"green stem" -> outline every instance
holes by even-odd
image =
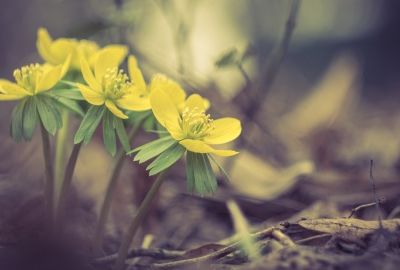
[[[115,192],[116,186],[126,154],[123,148],[120,148],[116,156],[116,163],[109,181],[105,196],[100,213],[99,220],[97,224],[93,246],[93,251],[92,258],[94,259],[100,256],[103,239],[103,236],[105,227],[111,207],[112,199]],[[130,142],[132,143],[141,126],[145,119],[143,119],[133,128],[128,136]]]
[[[57,136],[55,152],[55,162],[54,169],[55,173],[54,178],[54,215],[57,216],[58,205],[61,199],[60,199],[63,182],[63,177],[65,169],[66,148],[67,144],[68,135],[69,119],[69,113],[67,109],[62,109],[62,115],[63,127],[57,131]]]
[[[130,245],[139,226],[148,212],[152,202],[165,178],[171,166],[160,173],[137,211],[137,213],[129,227],[128,230],[124,236],[119,250],[117,259],[115,267],[115,270],[123,270],[125,265],[125,261]]]
[[[75,168],[77,160],[82,145],[82,141],[81,143],[75,144],[72,151],[67,165],[65,171],[64,177],[61,188],[60,192],[60,196],[57,210],[56,219],[56,223],[57,229],[62,223],[63,225],[63,220],[66,202],[67,201],[70,188],[70,185]]]
[[[42,122],[40,120],[41,133],[43,150],[44,162],[44,181],[45,213],[46,224],[51,232],[53,228],[53,194],[54,188],[53,175],[53,171],[51,159],[51,149],[50,144],[49,135]]]

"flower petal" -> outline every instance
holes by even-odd
[[[88,103],[98,106],[104,104],[105,100],[106,100],[104,95],[103,94],[93,90],[93,89],[85,85],[78,83],[77,82],[77,86],[85,99]]]
[[[239,120],[234,118],[221,118],[223,119],[218,119],[213,121],[214,130],[210,131],[210,135],[204,138],[203,141],[208,144],[221,144],[229,142],[233,140],[239,136],[241,132],[241,124]]]
[[[64,77],[68,71],[70,66],[71,62],[72,55],[69,55],[66,60],[63,64],[61,73],[60,78],[60,79]]]
[[[142,73],[138,67],[136,58],[132,55],[130,55],[128,59],[128,70],[131,81],[133,82],[136,87],[135,90],[138,94],[148,94],[147,87],[144,79]]]
[[[39,28],[37,34],[37,40],[36,45],[39,55],[47,62],[48,62],[53,65],[56,65],[58,60],[55,58],[51,51],[51,48],[53,41],[49,34],[47,30],[43,28]]]
[[[218,150],[214,149],[202,141],[189,139],[186,139],[179,142],[182,145],[188,150],[192,152],[199,153],[212,153],[216,155],[223,156],[232,156],[238,154],[238,152],[231,150]]]
[[[201,111],[202,110],[206,110],[204,99],[199,95],[197,94],[191,94],[186,101],[183,109],[186,109],[184,108],[188,107],[190,112],[191,111],[196,107]]]
[[[129,117],[125,115],[122,111],[117,108],[115,103],[114,102],[114,101],[108,99],[108,100],[105,101],[105,104],[110,111],[115,115],[120,118],[125,119],[129,118]]]
[[[86,59],[91,67],[94,68],[96,62],[100,53],[101,53],[105,50],[109,50],[112,55],[113,55],[118,66],[122,63],[128,53],[129,50],[127,46],[123,45],[116,44],[112,44],[104,47],[96,52],[92,54]]]
[[[95,77],[97,81],[101,81],[101,79],[105,74],[108,68],[109,69],[118,68],[118,67],[120,63],[120,52],[118,51],[103,49],[99,53],[95,63]]]
[[[72,54],[71,65],[77,68],[79,67],[79,59],[77,59],[77,44],[73,40],[64,38],[61,38],[54,41],[51,47],[51,53],[55,59],[56,63],[54,63],[54,65],[59,64],[63,64],[67,59]]]
[[[169,128],[174,130],[178,128],[180,129],[179,123],[180,115],[176,106],[172,100],[162,90],[156,89],[150,93],[150,101],[154,116],[155,116],[159,123],[170,131]]]
[[[98,93],[102,92],[102,88],[100,83],[96,79],[94,76],[90,67],[86,60],[83,58],[81,58],[81,69],[83,77],[87,84],[95,91],[100,92]]]
[[[115,101],[116,105],[119,107],[129,110],[134,111],[144,111],[149,110],[151,109],[150,100],[147,96],[142,98],[140,96],[132,94],[126,94],[121,98]]]
[[[44,74],[40,79],[37,85],[36,84],[35,94],[37,94],[41,92],[46,91],[50,89],[60,80],[62,71],[63,65],[59,65],[50,69],[46,72]]]
[[[150,86],[151,91],[154,89],[162,89],[170,98],[176,105],[177,107],[185,101],[186,95],[185,91],[179,86],[179,84],[163,75],[164,74],[157,74],[155,75],[154,75],[151,81]]]
[[[4,79],[0,79],[0,93],[11,95],[31,96],[34,94],[26,90],[14,83],[10,81]]]

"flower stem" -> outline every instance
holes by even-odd
[[[125,261],[130,245],[139,226],[148,212],[152,202],[168,172],[171,166],[160,173],[137,211],[137,213],[124,236],[119,250],[117,259],[115,267],[115,270],[124,270]]]
[[[103,239],[103,236],[105,227],[111,207],[112,199],[115,192],[116,185],[125,159],[126,154],[123,148],[120,148],[116,156],[116,162],[109,181],[105,196],[100,213],[99,220],[97,224],[93,245],[93,249],[92,258],[94,259],[100,256]],[[128,136],[130,142],[132,143],[141,126],[145,119],[136,124],[134,128],[131,131]]]
[[[59,202],[57,207],[56,218],[56,226],[58,229],[60,225],[63,224],[63,220],[66,202],[67,201],[70,188],[70,185],[75,168],[75,167],[77,160],[82,144],[82,142],[79,143],[74,145],[73,149],[69,158],[68,163],[65,169],[64,179],[63,180],[60,192]]]
[[[54,214],[57,218],[57,211],[59,208],[58,204],[60,203],[61,190],[63,185],[63,178],[65,167],[66,149],[68,136],[69,118],[69,113],[67,109],[62,109],[61,113],[62,115],[63,127],[57,131],[57,136],[55,152],[54,177]]]
[[[44,162],[44,190],[45,204],[44,202],[45,208],[45,223],[50,231],[50,233],[53,229],[53,194],[54,188],[53,175],[53,171],[51,159],[51,151],[50,144],[49,135],[42,122],[40,120],[41,133],[43,150]]]

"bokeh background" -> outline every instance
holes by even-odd
[[[41,62],[35,48],[37,28],[45,27],[54,39],[61,37],[92,39],[103,45],[114,43],[128,44],[132,53],[136,55],[147,82],[154,73],[164,73],[176,80],[189,92],[199,92],[211,100],[213,116],[238,116],[243,122],[243,133],[236,146],[242,152],[236,159],[225,164],[231,175],[231,182],[219,179],[221,186],[216,198],[211,199],[213,209],[219,213],[218,203],[223,206],[226,200],[235,196],[240,199],[242,209],[251,220],[262,221],[269,219],[279,220],[281,216],[295,213],[316,200],[339,194],[352,194],[369,189],[368,174],[370,158],[375,160],[375,173],[383,185],[395,185],[398,180],[400,137],[400,2],[395,0],[301,0],[294,31],[288,49],[271,86],[264,85],[265,69],[284,33],[291,1],[287,0],[80,0],[30,0],[2,1],[0,12],[0,78],[12,79],[13,70],[32,62]],[[16,146],[8,137],[8,127],[14,102],[0,102],[0,135],[10,146],[3,145],[0,166],[5,171],[9,152],[18,148],[17,157],[25,154],[40,160],[40,153],[34,154],[34,149],[21,151],[27,144]],[[249,78],[249,83],[236,66],[217,67],[215,63],[223,54],[235,48],[240,50],[250,42],[253,53],[243,63],[243,69]],[[98,180],[104,171],[98,172],[98,177],[88,176],[93,160],[88,153],[81,176],[92,178],[91,184],[83,184],[87,193],[102,198],[107,179]],[[259,109],[253,116],[245,115],[251,87],[258,87],[267,93],[258,102]],[[97,167],[108,171],[111,163],[98,138],[99,144],[91,144],[91,151],[96,151]],[[174,194],[186,192],[185,176],[182,170],[172,175],[182,179],[178,183],[179,188],[165,184],[171,198]],[[134,208],[129,207],[120,217],[126,225]],[[350,204],[366,202],[362,195],[346,202]],[[280,199],[271,207],[266,210],[264,202]],[[37,170],[36,175],[40,175],[42,167],[32,165],[29,172]],[[128,195],[118,197],[123,204],[132,193],[122,189]],[[388,198],[395,198],[394,191],[387,189]],[[183,210],[172,208],[180,219]],[[176,222],[166,219],[164,226]],[[213,240],[213,232],[208,232],[209,239]],[[127,183],[131,185],[131,176],[127,176]],[[302,187],[301,193],[291,193]],[[194,221],[204,220],[199,215]],[[393,199],[391,206],[399,205]],[[208,228],[216,228],[213,223]]]

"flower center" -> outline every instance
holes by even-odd
[[[42,68],[39,64],[35,63],[37,64],[32,64],[28,66],[25,66],[20,69],[18,69],[14,70],[13,75],[16,81],[17,85],[26,90],[32,93],[34,93],[36,88],[36,85],[39,80],[39,79],[43,74],[43,70]]]
[[[128,76],[124,73],[122,69],[118,71],[117,67],[112,69],[107,69],[106,74],[103,76],[102,81],[102,88],[107,97],[113,100],[119,99],[121,98],[126,94],[130,92],[129,89],[131,87],[131,83],[128,80]]]
[[[213,119],[210,119],[210,114],[206,115],[204,110],[199,111],[199,110],[196,106],[191,112],[187,106],[183,111],[182,115],[182,119],[180,124],[182,129],[186,134],[188,138],[193,139],[202,139],[210,135],[210,131],[214,129],[213,123]]]

